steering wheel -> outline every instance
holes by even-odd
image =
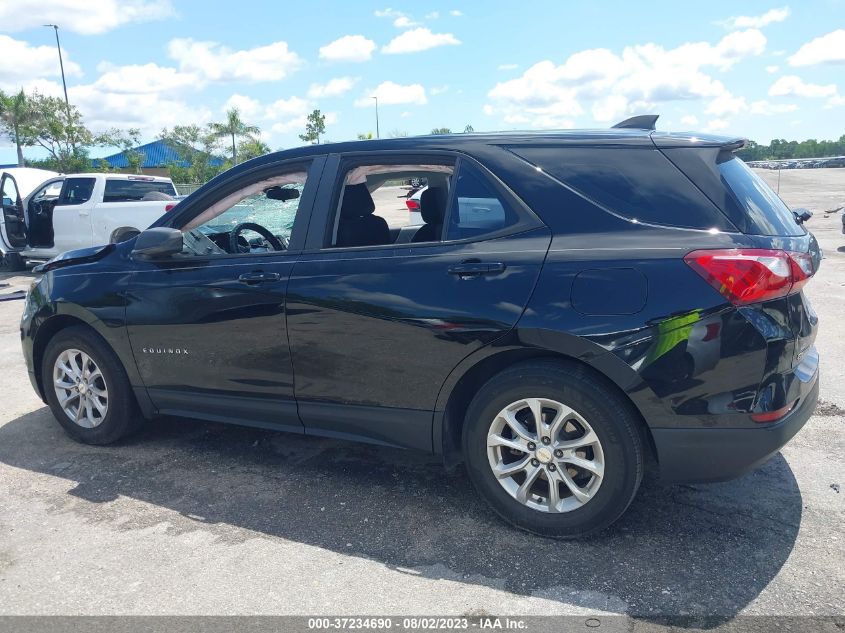
[[[256,223],[250,222],[240,223],[233,227],[229,234],[229,253],[249,252],[243,251],[242,247],[239,243],[240,234],[246,230],[251,230],[261,235],[275,251],[282,251],[286,249],[284,243],[268,229]]]

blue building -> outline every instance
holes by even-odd
[[[163,140],[156,140],[133,149],[132,151],[142,153],[144,157],[141,167],[141,173],[149,175],[162,176],[168,176],[168,166],[174,164],[185,167],[190,166],[189,162],[183,158],[191,152],[180,151],[176,146]],[[126,155],[122,152],[94,160],[105,161],[112,169],[128,171],[129,165]],[[225,160],[219,157],[213,157],[209,162],[213,167],[222,166]]]

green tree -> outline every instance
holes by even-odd
[[[241,141],[238,145],[238,155],[240,158],[241,162],[267,154],[272,151],[269,145],[257,138],[248,138]]]
[[[177,160],[168,165],[169,175],[174,182],[181,183],[204,183],[226,169],[227,165],[215,165],[215,148],[217,140],[213,132],[209,128],[205,128],[195,125],[179,125],[170,129],[164,128],[159,135],[159,139],[163,140],[177,152]]]
[[[464,129],[464,133],[470,133],[474,132],[474,129],[472,125],[471,124],[467,124]]]
[[[450,128],[442,127],[440,128],[435,128],[431,130],[431,134],[433,135],[437,135],[450,134],[452,133]]]
[[[16,144],[18,166],[24,166],[22,134],[21,129],[31,123],[34,116],[31,99],[21,90],[16,94],[7,94],[0,90],[0,132],[6,135]]]
[[[320,136],[325,133],[325,115],[323,115],[319,109],[314,109],[307,117],[305,133],[299,135],[299,138],[304,141],[319,144]]]
[[[373,132],[370,131],[366,133],[359,133],[357,136],[358,140],[371,140],[375,138],[375,136]]]
[[[394,138],[408,137],[408,132],[404,130],[401,130],[397,128],[398,129],[394,129],[389,132],[389,137]]]
[[[145,159],[145,154],[136,149],[140,144],[140,130],[137,128],[131,128],[124,130],[114,128],[100,136],[99,140],[101,144],[120,148],[127,161],[128,169],[130,173],[141,173],[141,167]]]
[[[226,122],[215,122],[210,124],[209,128],[214,138],[218,140],[224,138],[231,137],[232,157],[232,165],[237,164],[237,158],[236,137],[242,136],[253,137],[261,132],[259,127],[252,125],[248,125],[241,120],[239,109],[234,107],[226,112]]]
[[[91,164],[86,147],[104,144],[101,137],[97,137],[85,126],[81,115],[75,106],[66,106],[64,99],[45,96],[35,92],[30,97],[32,115],[27,122],[19,128],[21,144],[25,146],[37,145],[45,149],[49,156],[39,164],[67,173],[90,169]]]

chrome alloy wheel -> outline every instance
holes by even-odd
[[[543,512],[560,513],[574,510],[589,502],[599,489],[604,475],[604,454],[598,437],[588,423],[579,413],[557,401],[540,398],[527,398],[512,403],[500,411],[491,424],[487,437],[487,453],[490,466],[499,483],[509,494],[523,505]]]
[[[76,424],[84,428],[94,428],[103,422],[108,410],[108,391],[104,376],[94,361],[86,353],[76,349],[69,349],[62,352],[56,359],[53,370],[54,389],[60,406],[67,416]]]

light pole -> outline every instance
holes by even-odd
[[[45,24],[44,27],[49,27],[54,29],[59,57],[62,80],[68,120],[68,127],[71,128],[71,114],[64,71],[62,55],[58,31],[58,25],[52,24]],[[71,145],[74,145],[72,138],[71,140]]]
[[[378,100],[377,96],[372,96],[372,97],[375,101],[376,124],[376,133],[377,139],[380,138],[379,131],[379,123],[378,104]]]

